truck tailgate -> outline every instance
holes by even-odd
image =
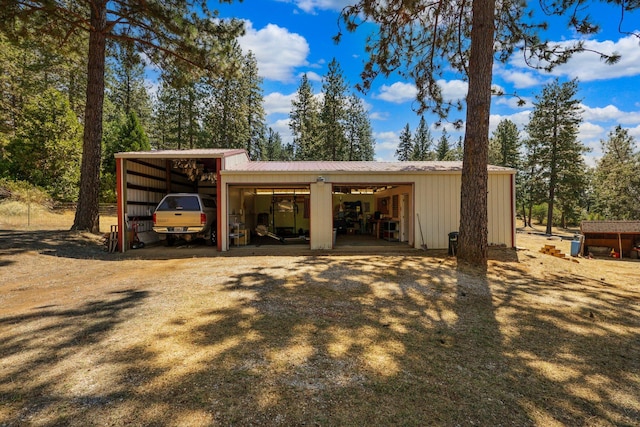
[[[188,211],[165,211],[163,212],[156,212],[156,222],[154,228],[155,231],[178,232],[184,232],[188,231],[197,232],[205,226],[201,222],[201,217],[200,212]]]

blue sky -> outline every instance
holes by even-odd
[[[268,125],[280,133],[285,143],[291,140],[288,122],[291,101],[299,87],[301,76],[306,73],[317,94],[322,90],[322,77],[327,71],[327,65],[334,57],[339,62],[345,78],[352,88],[359,82],[359,74],[366,59],[364,50],[365,30],[353,34],[345,33],[341,43],[336,45],[331,38],[338,32],[338,13],[350,0],[246,0],[228,5],[211,2],[210,6],[220,11],[222,18],[235,17],[245,20],[246,34],[241,40],[242,49],[256,54],[260,74],[264,81],[263,88]],[[613,67],[602,63],[596,54],[583,52],[550,74],[529,68],[517,53],[508,64],[495,64],[493,83],[508,93],[516,92],[529,103],[517,107],[517,100],[511,96],[494,97],[492,102],[491,132],[502,119],[511,119],[522,130],[533,107],[531,102],[545,84],[557,77],[562,82],[575,78],[579,80],[578,98],[582,100],[583,120],[579,134],[580,140],[592,150],[587,156],[587,163],[592,166],[601,155],[601,142],[616,125],[626,128],[636,141],[640,141],[640,37],[618,33],[620,10],[613,7],[597,5],[591,14],[598,19],[603,31],[587,40],[587,48],[600,51],[617,51],[623,59]],[[358,95],[365,101],[374,133],[376,160],[393,161],[399,135],[408,122],[413,133],[420,119],[414,111],[415,88],[412,82],[393,76],[386,79],[378,78],[368,93]],[[464,98],[467,84],[459,79],[442,81],[445,95],[455,99]],[[576,36],[563,25],[554,25],[548,35],[551,41],[568,42]],[[632,14],[626,13],[622,26],[623,32],[640,32],[640,10]],[[462,133],[447,126],[451,141],[455,142]],[[433,126],[437,118],[425,114],[426,121]],[[432,134],[436,140],[443,130],[432,128]]]

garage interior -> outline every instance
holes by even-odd
[[[262,245],[286,243],[290,244],[309,245],[310,235],[310,189],[308,185],[286,187],[270,186],[260,187],[230,186],[228,191],[229,201],[229,215],[230,248],[251,244]],[[334,247],[347,246],[380,246],[407,245],[409,240],[409,224],[401,221],[402,217],[409,218],[408,194],[411,190],[411,185],[332,185],[332,204],[334,236]],[[406,204],[403,209],[402,203],[404,199]]]

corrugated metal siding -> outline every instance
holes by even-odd
[[[164,161],[159,159],[147,159],[143,164],[132,161],[126,161],[127,194],[126,197],[126,212],[130,218],[141,216],[149,216],[154,208],[164,195],[165,191],[165,182]]]
[[[224,164],[223,169],[231,169],[236,168],[248,163],[249,159],[245,152],[241,153],[237,153],[224,158]]]
[[[418,174],[396,173],[374,173],[333,172],[329,174],[322,174],[326,181],[323,188],[329,188],[326,200],[317,195],[311,197],[311,246],[316,249],[330,247],[332,242],[332,232],[331,189],[332,185],[366,184],[408,184],[415,182],[412,204],[414,211],[410,213],[414,246],[418,247],[423,243],[417,219],[418,214],[425,242],[430,249],[448,248],[448,233],[459,230],[461,176],[460,172],[444,171]],[[488,184],[488,240],[489,244],[512,246],[513,220],[511,185],[512,173],[490,173]],[[314,189],[319,174],[312,172],[233,172],[227,175],[223,170],[223,182],[236,185],[259,186],[280,186],[310,184]]]
[[[333,223],[332,200],[332,185],[324,183],[312,183],[310,187],[310,249],[331,249],[333,246]]]
[[[459,223],[460,190],[461,182],[461,175],[439,175],[423,175],[416,179],[415,200],[416,214],[420,216],[420,223],[425,242],[428,248],[448,248],[448,232],[458,231]],[[414,241],[421,243],[420,226],[415,226]]]
[[[505,245],[508,247],[512,247],[513,223],[513,211],[511,181],[511,175],[499,175],[490,175],[488,181],[488,243],[491,245]]]

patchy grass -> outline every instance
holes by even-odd
[[[75,211],[71,210],[53,210],[41,203],[29,203],[17,200],[0,201],[0,229],[11,230],[69,230],[73,224],[75,215]],[[110,215],[100,215],[100,228],[101,232],[108,232],[112,224],[117,224],[117,217]]]
[[[51,236],[31,240],[21,252],[0,243],[0,378],[0,425],[342,425],[447,425],[636,425],[640,415],[640,339],[638,262],[609,260],[566,261],[536,252],[547,240],[536,235],[518,235],[519,251],[494,248],[487,275],[460,268],[441,251],[419,251],[403,256],[379,253],[320,255],[279,255],[270,253],[242,256],[212,254],[210,248],[198,248],[176,260],[171,255],[181,249],[160,247],[124,255],[108,255],[87,244],[74,251],[68,247],[80,243],[62,235],[60,247]]]

